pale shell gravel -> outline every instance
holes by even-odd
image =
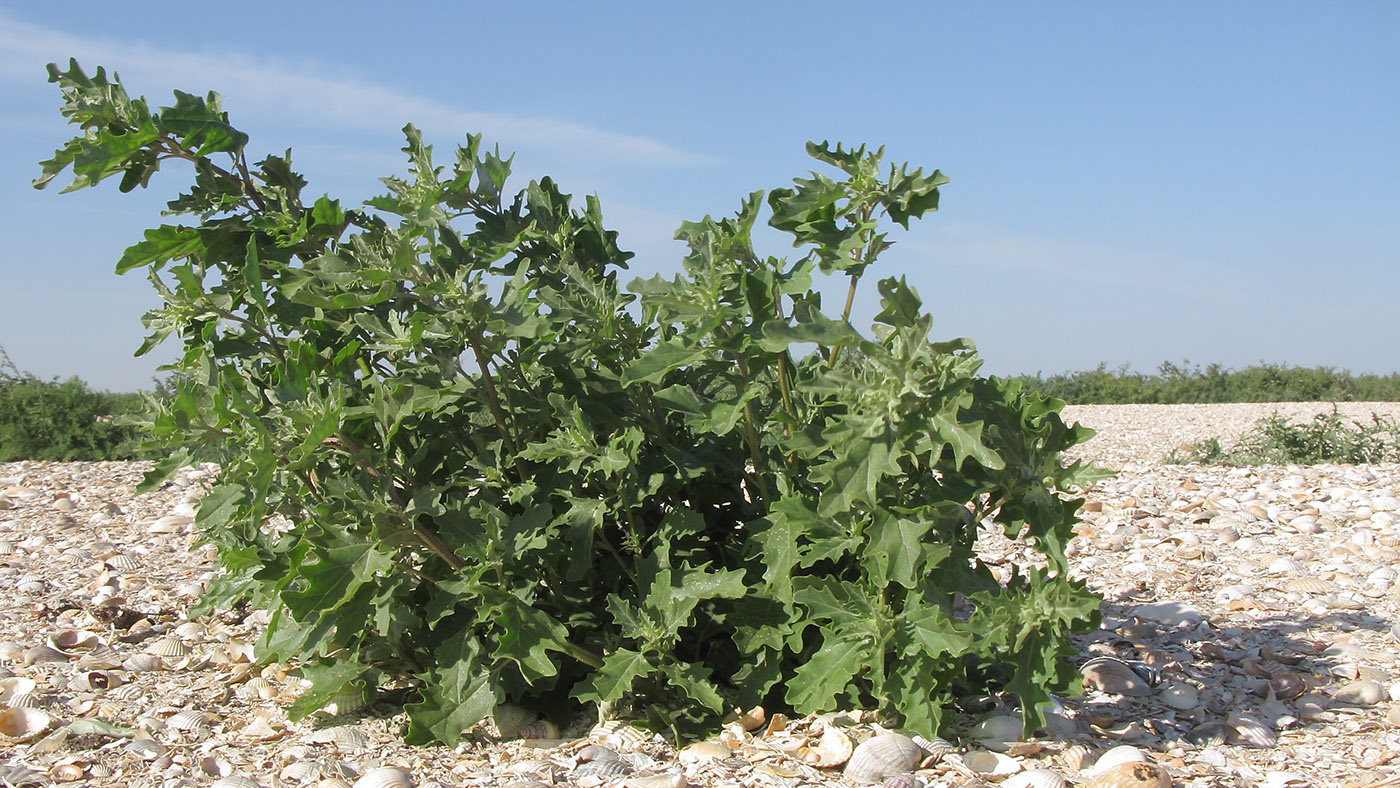
[[[1092,487],[1072,546],[1071,571],[1105,597],[1103,629],[1078,638],[1079,664],[1096,655],[1139,663],[1161,677],[1149,695],[1126,697],[1093,692],[1061,701],[1054,717],[1059,737],[1003,744],[1025,772],[1045,769],[1085,785],[1095,757],[1122,743],[1140,748],[1181,786],[1286,785],[1298,774],[1317,786],[1400,784],[1400,582],[1400,465],[1232,468],[1163,465],[1167,453],[1216,436],[1227,448],[1258,419],[1275,410],[1298,422],[1332,410],[1330,404],[1079,406],[1064,412],[1100,434],[1070,456],[1100,462],[1118,473]],[[681,758],[661,740],[617,727],[599,737],[624,748],[628,775],[586,777],[575,760],[595,720],[571,721],[557,741],[494,741],[481,726],[455,747],[407,748],[402,711],[381,702],[357,714],[289,723],[284,711],[302,689],[296,666],[256,669],[246,661],[267,617],[227,614],[190,622],[191,594],[214,576],[209,550],[191,550],[194,505],[213,479],[211,467],[186,469],[156,493],[134,495],[145,466],[139,463],[0,463],[0,678],[17,676],[36,682],[28,700],[63,724],[88,718],[141,731],[134,741],[72,735],[52,746],[31,742],[0,746],[0,778],[47,782],[83,763],[86,776],[66,784],[172,788],[242,778],[260,786],[305,785],[346,788],[385,768],[402,768],[415,786],[618,785],[721,786],[847,785],[839,767],[820,770],[800,759],[833,724],[859,744],[876,732],[871,717],[857,713],[766,723],[748,731],[738,723],[715,732],[702,757]],[[942,788],[976,781],[963,759],[972,726],[1007,709],[953,717],[947,754],[925,758],[908,784]],[[1007,541],[988,528],[978,547],[1002,569],[1044,562],[1030,546]],[[73,657],[51,650],[46,638],[71,629],[96,632],[102,644]],[[1348,419],[1400,418],[1400,403],[1342,403],[1338,409]],[[117,687],[75,690],[82,672],[105,668],[122,677]],[[1268,681],[1286,671],[1306,681],[1300,696],[1272,698]],[[1165,689],[1185,685],[1198,691],[1195,705],[1163,703]],[[217,774],[200,767],[205,753],[218,753]],[[206,721],[185,729],[184,718]]]

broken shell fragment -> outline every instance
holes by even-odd
[[[845,764],[851,757],[854,751],[854,745],[850,738],[838,729],[833,727],[826,727],[819,741],[815,745],[799,750],[802,761],[819,768],[833,768]]]
[[[23,705],[19,699],[31,696],[37,685],[34,680],[24,677],[12,676],[0,679],[0,705],[11,707]]]
[[[856,747],[846,764],[844,773],[847,778],[857,782],[869,784],[879,783],[890,777],[912,772],[923,758],[923,750],[909,737],[895,733],[887,733],[867,740]]]
[[[537,740],[551,740],[560,738],[560,730],[557,725],[547,720],[539,720],[521,729],[519,735],[520,739]]]
[[[695,764],[715,760],[721,760],[731,757],[734,753],[728,746],[720,742],[708,740],[693,743],[680,750],[678,757],[681,762],[687,764]]]
[[[263,788],[260,784],[250,778],[240,775],[232,775],[221,778],[212,784],[211,788]]]
[[[587,738],[592,742],[618,751],[634,751],[649,741],[651,737],[648,733],[621,721],[615,720],[608,720],[592,727]]]
[[[1096,776],[1105,772],[1110,769],[1126,763],[1137,763],[1149,761],[1147,752],[1130,745],[1122,745],[1110,749],[1100,755],[1094,762],[1092,766],[1086,773],[1091,776]]]
[[[1097,775],[1086,784],[1086,788],[1172,788],[1172,779],[1164,768],[1156,764],[1145,762],[1132,762],[1119,764]]]

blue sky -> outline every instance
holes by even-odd
[[[186,182],[178,169],[158,175],[146,193],[121,196],[113,183],[70,195],[29,187],[38,165],[71,135],[43,66],[54,60],[117,70],[131,92],[167,104],[172,89],[221,92],[233,123],[251,134],[253,153],[293,151],[293,161],[319,192],[356,202],[378,192],[378,177],[403,171],[400,127],[413,121],[444,159],[469,131],[516,154],[517,187],[548,173],[577,198],[595,192],[640,275],[678,270],[682,247],[670,238],[680,221],[730,213],[749,191],[784,186],[816,165],[802,151],[807,139],[887,145],[887,158],[947,173],[940,211],[913,225],[870,275],[906,275],[934,314],[934,337],[970,336],[993,374],[1086,369],[1102,362],[1150,371],[1165,360],[1243,367],[1260,361],[1376,372],[1400,371],[1397,295],[1400,291],[1400,4],[1386,2],[974,3],[731,3],[282,3],[151,3],[0,4],[0,343],[20,368],[45,378],[79,375],[99,389],[144,388],[174,347],[133,360],[155,294],[139,272],[116,277],[113,264]],[[861,328],[874,312],[872,281],[855,313]],[[775,233],[764,251],[794,255]]]

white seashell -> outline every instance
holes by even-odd
[[[100,691],[120,687],[124,682],[119,674],[106,670],[95,670],[78,673],[69,685],[78,691]]]
[[[1301,577],[1288,580],[1283,586],[1284,590],[1309,594],[1327,594],[1334,589],[1332,584],[1314,577]]]
[[[174,730],[187,731],[201,729],[207,726],[209,721],[205,713],[194,710],[183,710],[166,719],[166,726]]]
[[[1068,788],[1068,780],[1057,772],[1049,769],[1033,769],[1012,775],[1000,784],[1005,788]]]
[[[338,777],[330,777],[322,780],[316,783],[312,788],[352,788],[351,784],[345,780]]]
[[[600,778],[609,778],[622,776],[630,774],[634,769],[626,762],[613,758],[597,758],[579,763],[575,768],[572,775],[577,778],[591,777]]]
[[[1158,695],[1164,704],[1174,709],[1181,710],[1186,710],[1194,708],[1199,704],[1199,693],[1195,686],[1184,682],[1179,682],[1165,686]]]
[[[1131,762],[1117,765],[1097,775],[1086,784],[1086,788],[1172,788],[1172,780],[1167,771],[1157,764],[1145,762]]]
[[[0,736],[13,743],[22,743],[38,737],[55,724],[56,720],[46,712],[39,709],[20,706],[8,708],[0,712]]]
[[[1267,570],[1267,574],[1284,575],[1295,575],[1302,574],[1307,568],[1291,557],[1285,556],[1276,559],[1271,562]]]
[[[68,662],[68,656],[48,645],[39,645],[23,651],[22,660],[25,665],[32,665],[46,663]]]
[[[995,778],[1008,776],[1020,771],[1022,767],[1016,759],[1001,753],[982,750],[969,752],[963,756],[963,763],[967,768],[983,777]]]
[[[35,580],[31,579],[18,582],[15,588],[18,594],[32,596],[43,594],[46,590],[46,583],[42,580]]]
[[[683,764],[694,765],[716,760],[723,760],[729,758],[735,754],[728,746],[718,741],[707,740],[692,743],[679,751],[678,758]]]
[[[162,637],[153,642],[146,650],[147,653],[164,658],[179,658],[190,654],[190,648],[177,638],[173,637]]]
[[[1266,749],[1277,747],[1277,734],[1268,726],[1258,719],[1250,715],[1241,713],[1230,714],[1227,720],[1227,724],[1230,728],[1230,742],[1235,743],[1241,743],[1255,748]]]
[[[187,621],[174,628],[174,634],[178,637],[187,640],[197,640],[205,636],[207,629],[203,624],[191,621]]]
[[[353,784],[352,788],[412,788],[413,784],[410,775],[403,770],[391,767],[369,770]]]
[[[1146,680],[1123,661],[1107,657],[1100,657],[1088,661],[1080,669],[1083,685],[1088,688],[1111,694],[1134,696],[1148,695],[1151,691]]]
[[[321,774],[320,764],[311,760],[298,760],[287,765],[277,775],[282,782],[298,784],[306,783],[319,778]]]
[[[359,683],[351,683],[341,688],[321,709],[324,713],[334,716],[349,714],[364,708],[367,704],[365,690]]]
[[[123,684],[111,693],[111,697],[116,699],[129,701],[138,699],[144,696],[144,691],[139,684]]]
[[[969,732],[969,736],[982,742],[996,742],[1000,743],[1018,741],[1022,738],[1023,725],[1020,716],[998,715],[993,715],[976,724]]]
[[[949,754],[956,751],[957,747],[950,742],[940,737],[929,739],[916,734],[910,737],[921,749],[925,756],[924,765],[936,764]]]
[[[121,667],[122,661],[121,655],[109,646],[104,644],[100,644],[79,658],[76,665],[82,670],[108,670]]]
[[[601,746],[621,751],[634,751],[651,740],[651,735],[637,728],[617,720],[608,720],[593,726],[588,735],[588,739],[592,742]]]
[[[342,751],[359,751],[369,746],[370,741],[367,735],[351,726],[341,725],[320,730],[311,734],[308,738],[312,743],[319,743],[330,744]]]
[[[1339,702],[1357,706],[1373,706],[1387,696],[1387,690],[1380,682],[1369,679],[1361,679],[1346,684],[1339,688],[1335,694],[1335,700]]]
[[[1110,749],[1100,755],[1085,773],[1090,776],[1097,776],[1114,767],[1127,763],[1147,762],[1149,758],[1146,752],[1130,745],[1122,745]]]
[[[25,677],[11,676],[0,680],[0,706],[12,707],[18,705],[14,701],[22,697],[31,696],[38,684],[33,680]]]
[[[833,727],[826,727],[817,744],[800,750],[800,756],[803,761],[819,768],[834,768],[844,764],[853,756],[854,744],[850,738],[838,729]]]
[[[133,672],[144,672],[158,670],[161,666],[161,659],[157,656],[147,653],[140,653],[132,655],[122,662],[122,667],[126,670]]]
[[[66,629],[52,633],[48,639],[49,644],[57,650],[71,655],[75,652],[91,650],[101,643],[99,635],[92,631]]]
[[[106,559],[105,564],[113,569],[127,571],[141,568],[142,564],[136,557],[125,553],[118,553]]]
[[[867,740],[855,748],[845,767],[844,775],[855,782],[871,784],[881,782],[890,777],[914,771],[922,759],[924,751],[909,737],[895,733],[887,733]]]
[[[221,778],[212,784],[211,788],[262,788],[261,785],[252,779],[241,775],[232,775]]]

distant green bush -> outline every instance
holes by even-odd
[[[37,460],[63,461],[132,459],[138,456],[139,428],[121,421],[120,417],[136,412],[142,404],[139,395],[96,392],[76,376],[63,381],[43,381],[31,375],[0,377],[0,461]]]
[[[1270,364],[1252,366],[1240,371],[1228,370],[1217,364],[1204,366],[1163,362],[1154,375],[1130,371],[1126,365],[1111,371],[1102,362],[1093,370],[1057,374],[1047,377],[1041,375],[1016,377],[1026,389],[1075,404],[1293,402],[1400,401],[1400,374],[1358,376],[1329,367],[1304,368]]]
[[[1331,414],[1317,414],[1311,422],[1293,423],[1277,412],[1258,421],[1232,450],[1224,451],[1218,438],[1197,442],[1187,452],[1174,452],[1164,461],[1175,464],[1202,462],[1236,465],[1349,463],[1354,464],[1400,461],[1400,423],[1374,414],[1369,424],[1358,421],[1347,423],[1334,407]]]

